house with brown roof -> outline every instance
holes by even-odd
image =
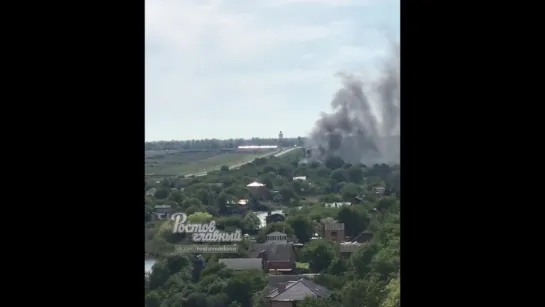
[[[339,243],[344,242],[345,238],[345,227],[344,223],[330,222],[325,222],[327,223],[323,223],[323,238],[326,240]]]
[[[263,258],[265,271],[274,271],[278,272],[287,273],[294,271],[296,266],[296,262],[295,247],[293,243],[278,243],[268,243],[264,252],[262,256]]]
[[[269,307],[295,307],[297,302],[303,300],[307,297],[313,297],[315,298],[331,296],[331,291],[326,288],[304,278],[301,279],[278,284],[278,287],[270,292],[267,296]]]

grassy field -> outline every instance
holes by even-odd
[[[296,268],[305,269],[309,269],[309,264],[304,262],[296,262]]]
[[[180,151],[176,152],[169,152],[146,154],[145,159],[145,167],[146,175],[174,175],[178,176],[183,175],[198,174],[219,169],[223,165],[232,166],[249,161],[267,154],[267,152],[223,152],[219,151],[185,152]]]

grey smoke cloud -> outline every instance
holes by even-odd
[[[323,113],[316,123],[307,141],[306,148],[310,149],[309,160],[324,160],[329,157],[337,156],[351,163],[386,163],[399,161],[400,125],[400,45],[394,42],[391,55],[381,68],[380,77],[366,84],[354,74],[344,73],[337,74],[342,83],[342,88],[337,91],[331,103],[332,112]],[[376,105],[381,112],[375,112],[370,105]]]

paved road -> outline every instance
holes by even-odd
[[[291,147],[293,148],[285,149],[279,152],[277,151],[263,155],[261,158],[266,157],[273,155],[276,157],[279,157],[292,151],[300,148],[302,147]],[[235,169],[239,168],[244,165],[252,162],[255,158],[254,159],[232,166],[230,166],[230,169]],[[185,177],[189,177],[193,176],[198,177],[207,175],[207,171],[203,173],[186,175]]]

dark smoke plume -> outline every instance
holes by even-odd
[[[351,74],[339,73],[343,86],[335,95],[331,103],[332,113],[322,113],[306,142],[308,160],[324,160],[330,157],[337,156],[350,163],[386,163],[399,161],[400,124],[400,60],[399,45],[394,43],[392,55],[383,67],[380,78],[364,89],[364,81]],[[371,103],[380,109],[380,114],[375,113],[371,107]]]

